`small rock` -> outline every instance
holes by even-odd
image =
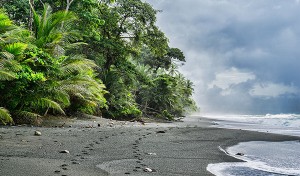
[[[35,131],[34,135],[37,136],[41,136],[41,132],[39,131]]]
[[[242,153],[236,153],[236,155],[240,156],[244,156],[244,154]]]
[[[153,170],[149,168],[145,168],[144,171],[145,172],[153,172]]]
[[[57,170],[53,172],[57,173],[60,173],[62,171]]]
[[[157,133],[167,133],[164,131],[157,131]]]
[[[212,122],[212,125],[220,125],[216,122]]]
[[[67,150],[62,150],[64,151],[60,151],[60,153],[69,153],[67,154],[71,153]]]

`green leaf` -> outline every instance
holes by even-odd
[[[13,120],[8,110],[2,107],[0,107],[0,122],[5,125],[8,123],[12,124],[13,122]]]
[[[11,80],[16,79],[16,75],[12,72],[1,70],[0,71],[0,81],[7,81]]]
[[[60,113],[65,115],[65,112],[64,111],[60,105],[60,104],[50,99],[46,98],[41,98],[40,100],[39,98],[39,103],[42,107],[46,108],[50,108],[56,110],[57,112],[61,112]]]
[[[27,48],[27,44],[22,43],[18,42],[14,43],[13,43],[5,45],[4,50],[5,50],[10,53],[14,55],[15,56],[17,56],[23,54],[24,50]]]

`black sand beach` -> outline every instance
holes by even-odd
[[[78,123],[62,128],[30,127],[0,127],[0,176],[50,176],[54,175],[67,176],[132,175],[193,176],[211,175],[206,169],[208,164],[213,163],[238,161],[219,150],[219,145],[223,148],[245,141],[276,141],[299,140],[299,138],[279,135],[246,131],[215,128],[209,127],[209,122],[199,119],[195,122],[186,122],[167,124],[149,124],[143,125],[139,123],[130,123],[111,121],[104,119],[98,119],[94,121]],[[41,136],[34,136],[36,130],[41,132]]]

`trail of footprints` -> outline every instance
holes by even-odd
[[[135,161],[136,164],[132,171],[136,173],[137,172],[146,172],[145,170],[148,166],[142,161],[144,161],[144,157],[146,153],[142,151],[141,151],[139,147],[143,139],[144,139],[153,134],[154,133],[149,130],[152,130],[148,128],[147,130],[146,128],[147,133],[145,134],[141,134],[142,129],[138,130],[140,133],[138,134],[138,138],[134,142],[132,145],[132,151]],[[132,174],[130,173],[132,172],[126,172],[123,174],[128,175]],[[152,172],[156,172],[156,170],[154,169],[152,169]]]
[[[88,159],[89,156],[91,156],[90,152],[91,152],[95,149],[95,145],[100,145],[107,140],[112,137],[122,135],[127,135],[127,133],[131,133],[131,135],[137,136],[136,140],[134,142],[131,146],[133,146],[131,148],[134,160],[135,160],[135,164],[134,168],[130,168],[133,169],[124,173],[126,175],[130,175],[133,171],[133,173],[144,172],[149,172],[145,169],[149,167],[144,162],[144,158],[147,153],[144,152],[140,150],[140,145],[143,139],[144,139],[150,136],[155,133],[153,129],[151,132],[151,128],[146,128],[148,129],[139,129],[137,133],[127,132],[121,132],[118,134],[114,133],[110,135],[104,133],[102,138],[100,136],[99,141],[94,141],[84,147],[80,154],[75,155],[75,159],[72,159],[69,163],[65,163],[59,166],[59,169],[54,171],[55,175],[61,174],[61,176],[68,176],[65,172],[69,171],[69,166],[74,165],[80,165],[82,161],[83,162]],[[157,172],[155,169],[151,168],[152,172]],[[104,131],[99,131],[97,132],[101,133]],[[160,134],[161,131],[156,132]],[[168,129],[171,130],[171,128]]]

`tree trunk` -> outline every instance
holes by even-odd
[[[72,4],[74,0],[67,0],[66,12],[67,10],[67,13],[69,9],[71,4]]]
[[[67,0],[66,10],[65,8],[66,14],[68,12],[71,5],[74,1],[75,0]],[[62,29],[64,26],[64,22],[62,22],[61,27]]]
[[[31,3],[32,8],[30,8],[30,15],[28,21],[28,28],[31,32],[33,29],[33,9],[32,9],[34,6],[34,0],[29,0],[30,5]]]

